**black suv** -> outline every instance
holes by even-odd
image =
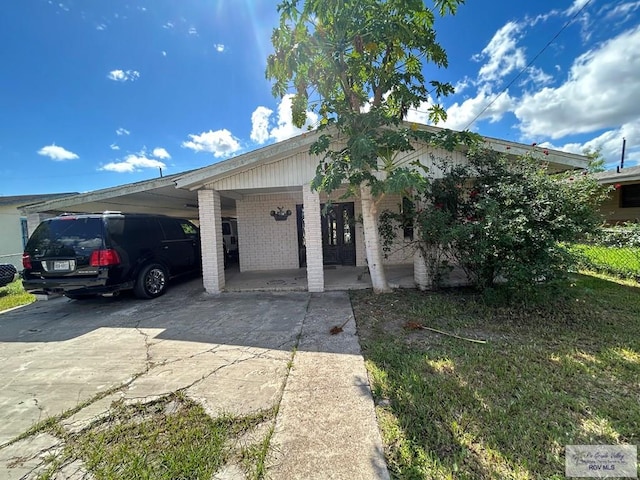
[[[105,212],[101,214],[67,214],[45,220],[38,226],[27,243],[23,256],[23,286],[28,291],[38,291],[46,293],[62,293],[71,299],[81,299],[100,294],[111,294],[130,289],[140,298],[155,298],[165,292],[169,278],[201,270],[200,238],[198,228],[187,220],[158,215]]]

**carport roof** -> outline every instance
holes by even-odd
[[[54,199],[75,195],[79,192],[70,192],[68,193],[46,194],[16,195],[18,196],[0,196],[0,206],[11,205],[15,205],[19,207],[26,206],[34,203],[41,202]]]
[[[85,193],[77,194],[29,205],[23,209],[27,213],[45,212],[50,213],[77,212],[101,212],[106,210],[119,211],[130,213],[159,213],[172,216],[191,218],[197,217],[197,193],[186,190],[175,189],[175,179],[179,174],[162,177]]]

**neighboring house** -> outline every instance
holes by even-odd
[[[201,230],[203,261],[203,284],[208,293],[217,293],[225,289],[225,277],[221,217],[232,216],[238,219],[239,267],[241,272],[305,268],[309,292],[324,291],[324,269],[326,265],[345,265],[366,266],[363,228],[358,219],[361,213],[361,202],[356,198],[341,198],[342,192],[334,192],[331,197],[311,190],[310,183],[315,174],[319,159],[309,154],[309,147],[318,137],[318,132],[310,132],[191,172],[85,194],[32,207],[31,211],[95,211],[101,209],[128,211],[152,211],[168,213],[172,196],[175,214],[197,213]],[[586,168],[587,159],[582,156],[548,149],[545,156],[538,150],[552,171]],[[429,166],[433,157],[446,157],[458,162],[466,162],[464,152],[449,152],[435,149],[425,144],[415,144],[415,150],[403,154],[412,159],[418,159]],[[486,146],[509,155],[519,155],[531,151],[533,147],[501,140],[486,138]],[[401,248],[405,241],[401,234],[394,253],[385,260],[387,265],[414,264],[413,252]],[[387,209],[398,210],[403,200],[399,197],[387,196],[378,204],[378,212]],[[419,285],[425,284],[423,269],[415,268],[414,272]],[[332,207],[324,210],[330,199]],[[420,127],[435,131],[435,127]]]
[[[608,199],[602,205],[601,210],[608,224],[614,224],[628,222],[636,222],[640,221],[640,166],[636,166],[596,173],[594,176],[601,184],[613,187]]]
[[[34,203],[72,195],[68,193],[60,194],[27,195],[13,196],[0,196],[0,246],[0,263],[12,263],[18,270],[22,270],[22,253],[27,240],[30,234],[41,219],[50,215],[34,213],[28,222],[27,215],[22,211],[21,207]],[[29,229],[29,223],[34,227]]]

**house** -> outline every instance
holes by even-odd
[[[605,201],[601,207],[601,211],[608,224],[615,224],[627,222],[636,222],[640,221],[640,166],[636,166],[602,172],[593,175],[599,183],[613,187],[607,201]]]
[[[303,269],[309,292],[325,291],[325,266],[367,266],[362,225],[358,220],[363,209],[358,198],[341,198],[346,190],[335,192],[329,197],[310,188],[319,160],[309,153],[309,147],[318,137],[318,132],[310,132],[203,168],[172,176],[79,195],[71,198],[51,201],[32,207],[30,211],[90,211],[111,210],[165,213],[197,218],[201,229],[203,264],[203,283],[207,292],[218,293],[225,289],[225,272],[223,255],[221,217],[237,217],[240,272],[269,271],[287,269]],[[552,172],[586,167],[587,159],[583,156],[547,149],[544,158]],[[450,152],[435,149],[426,144],[416,144],[414,151],[403,153],[409,159],[419,159],[425,164],[432,163],[432,157],[447,157],[457,162],[466,162],[463,151]],[[486,146],[509,155],[520,155],[531,151],[534,147],[485,137]],[[401,248],[405,239],[399,238],[397,248],[385,261],[385,265],[414,265],[413,253]],[[378,206],[379,210],[400,208],[401,197],[384,197]],[[426,284],[424,269],[415,269],[416,282],[420,285]],[[438,131],[435,127],[423,127],[428,130]]]
[[[19,271],[22,267],[22,253],[27,240],[33,229],[29,230],[29,225],[26,214],[22,211],[22,207],[30,204],[67,196],[72,194],[66,193],[59,194],[24,195],[14,196],[0,196],[0,231],[3,233],[0,236],[0,263],[12,263]],[[34,228],[47,214],[34,213],[30,223]]]

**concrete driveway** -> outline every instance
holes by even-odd
[[[368,381],[360,352],[348,296],[343,292],[315,296],[305,292],[273,293],[230,293],[215,297],[204,294],[201,279],[174,284],[163,297],[148,302],[129,296],[76,301],[61,297],[0,314],[0,479],[29,478],[48,451],[59,447],[60,439],[48,434],[41,434],[7,445],[39,421],[75,409],[79,411],[64,422],[65,429],[80,429],[98,416],[105,415],[114,400],[149,400],[180,390],[201,403],[213,417],[221,413],[244,414],[281,404],[273,441],[298,451],[302,459],[309,447],[304,443],[322,437],[322,430],[341,437],[359,436],[357,445],[344,453],[347,478],[387,478]],[[308,404],[296,407],[302,385],[307,384],[319,365],[340,373],[345,393],[337,396],[335,387],[315,399],[317,406],[311,418],[305,418]],[[300,473],[300,478],[311,478],[299,462],[290,466],[275,454],[273,478],[295,478],[290,469]],[[346,412],[353,422],[352,426],[342,418],[327,419],[340,427],[317,421],[323,410],[348,405],[352,399],[354,407]],[[295,346],[311,345],[307,356],[300,356],[300,366],[287,387],[289,364],[294,358]],[[337,339],[327,333],[331,325],[346,319],[345,334]],[[346,478],[338,471],[317,472],[319,479],[330,473],[333,478]],[[319,429],[318,435],[308,429],[310,420]],[[362,472],[353,457],[359,458],[366,464]],[[335,378],[323,378],[326,385],[336,385]],[[242,478],[237,471],[225,478]],[[349,429],[349,435],[341,435],[339,428]],[[303,333],[307,316],[309,333]],[[308,389],[317,389],[317,383],[311,382]],[[316,461],[323,456],[316,451]],[[77,478],[89,478],[75,473]]]

